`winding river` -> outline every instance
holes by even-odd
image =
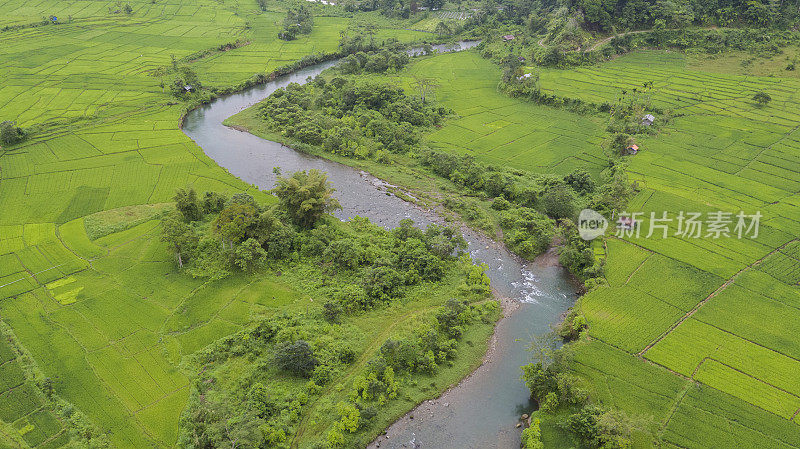
[[[487,273],[496,292],[507,300],[506,317],[498,323],[489,355],[483,365],[470,376],[436,400],[426,402],[394,424],[369,447],[387,448],[519,448],[520,431],[516,427],[521,415],[533,409],[527,389],[520,378],[520,366],[529,362],[527,347],[532,335],[544,333],[576,299],[576,286],[564,269],[544,258],[528,264],[522,262],[501,245],[476,232],[463,229],[472,258],[488,265]],[[239,93],[220,98],[189,113],[185,118],[183,131],[220,165],[247,182],[268,190],[274,186],[273,167],[281,167],[283,173],[309,169],[318,169],[327,173],[336,190],[342,209],[335,214],[339,219],[362,216],[386,227],[395,227],[401,219],[410,218],[420,225],[442,221],[435,213],[423,210],[387,192],[383,182],[368,174],[338,163],[300,153],[285,146],[222,125],[223,120],[260,101],[276,90],[293,82],[302,83],[334,65],[336,60],[315,65]],[[472,47],[473,43],[462,43],[458,50]],[[449,51],[443,46],[438,46],[438,51]]]

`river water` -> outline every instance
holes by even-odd
[[[414,420],[407,416],[395,423],[371,447],[392,448],[480,448],[517,449],[520,442],[519,429],[515,428],[521,414],[530,412],[533,407],[527,389],[521,379],[520,366],[529,362],[528,346],[533,335],[544,333],[576,299],[576,285],[564,269],[545,260],[524,264],[501,245],[478,233],[463,229],[472,259],[488,264],[487,274],[496,293],[512,301],[513,311],[497,324],[492,351],[486,362],[467,379],[438,399],[424,403],[413,412]],[[401,219],[409,218],[421,225],[442,221],[434,212],[425,211],[387,192],[384,183],[368,174],[338,163],[300,153],[282,145],[222,125],[223,120],[260,101],[276,90],[293,82],[302,83],[334,65],[335,60],[306,68],[243,92],[223,97],[191,112],[185,118],[183,131],[201,147],[209,157],[238,177],[263,189],[272,189],[276,178],[272,168],[278,166],[284,175],[299,170],[318,169],[327,173],[343,209],[335,214],[341,220],[360,215],[386,227],[395,227]],[[462,43],[460,49],[471,47],[475,43]],[[438,51],[451,50],[439,45]]]

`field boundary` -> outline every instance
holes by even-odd
[[[680,319],[638,353],[636,356],[643,357],[646,352],[662,340],[689,318],[693,316],[702,306],[723,291],[735,281],[739,275],[759,265],[768,257],[778,252],[790,244],[799,240],[795,238],[774,249],[751,264],[743,268],[737,272],[704,299],[698,303]]]

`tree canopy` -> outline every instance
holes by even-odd
[[[280,203],[295,224],[305,228],[313,227],[322,216],[342,207],[337,199],[333,197],[334,189],[323,172],[315,169],[307,171],[300,171],[293,173],[289,178],[279,176],[273,192],[280,199]]]

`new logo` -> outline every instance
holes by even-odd
[[[604,234],[608,226],[608,222],[604,216],[597,212],[591,209],[585,209],[580,212],[577,225],[580,237],[587,241],[592,240]]]

